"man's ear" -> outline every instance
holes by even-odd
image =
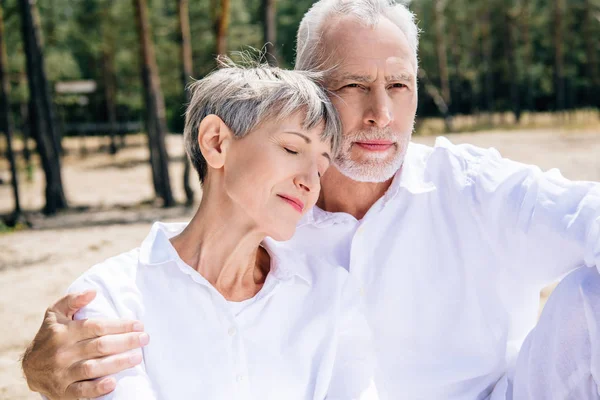
[[[198,129],[198,143],[202,154],[207,163],[211,168],[218,169],[222,168],[225,163],[226,154],[229,144],[233,138],[233,134],[220,117],[210,114],[202,120]]]

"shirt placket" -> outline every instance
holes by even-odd
[[[227,328],[227,334],[230,341],[233,366],[234,368],[232,378],[232,386],[236,395],[234,399],[249,400],[253,399],[250,379],[247,353],[243,340],[244,329],[247,313],[255,307],[258,307],[272,295],[280,284],[279,280],[268,279],[265,286],[257,296],[256,300],[245,308],[235,317],[229,308],[227,310],[227,320],[229,324]]]
[[[357,227],[351,241],[350,248],[350,258],[349,271],[358,281],[360,286],[359,288],[361,297],[365,295],[364,269],[369,266],[365,266],[364,253],[365,243],[367,239],[366,230],[366,222],[364,219],[357,222]]]
[[[229,375],[231,392],[236,399],[247,400],[251,400],[251,394],[248,379],[248,368],[244,345],[242,339],[243,330],[237,318],[232,313],[226,300],[222,299],[221,304],[223,314],[227,316],[223,321],[223,335],[227,337],[232,369]]]

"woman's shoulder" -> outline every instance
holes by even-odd
[[[103,289],[108,291],[117,290],[125,286],[135,284],[135,278],[137,274],[139,266],[139,247],[127,252],[114,256],[94,265],[75,280],[70,286],[67,292],[72,292],[90,289]]]

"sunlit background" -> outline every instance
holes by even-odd
[[[215,55],[255,49],[264,50],[264,61],[287,68],[293,67],[296,29],[313,0],[0,0],[0,77],[3,84],[0,99],[0,328],[0,399],[37,399],[37,395],[29,393],[18,368],[18,357],[39,326],[45,308],[62,294],[70,282],[94,263],[139,245],[153,220],[188,220],[202,193],[194,171],[187,171],[181,138],[186,84],[216,68]],[[436,135],[447,135],[451,141],[498,148],[504,156],[548,168],[558,167],[569,179],[600,180],[600,0],[413,0],[407,4],[416,14],[422,32],[420,41],[419,104],[415,141],[433,145]]]

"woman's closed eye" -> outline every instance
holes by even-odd
[[[286,147],[284,147],[284,150],[288,153],[294,155],[296,155],[300,153],[298,152]]]

